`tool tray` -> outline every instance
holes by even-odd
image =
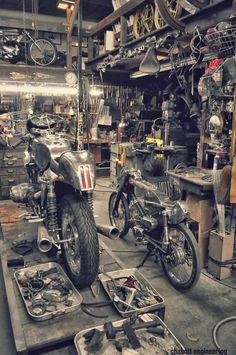
[[[125,269],[109,272],[105,274],[99,274],[98,277],[110,299],[113,300],[114,298],[114,292],[110,291],[108,286],[110,282],[125,278],[132,276],[135,279],[145,288],[147,288],[153,292],[156,296],[156,303],[146,306],[141,307],[136,309],[121,310],[117,303],[114,302],[114,306],[122,317],[130,317],[134,313],[138,314],[147,313],[164,307],[164,299],[153,287],[141,273],[135,268],[131,269]]]
[[[183,346],[162,320],[156,315],[146,313],[148,314],[138,315],[138,321],[144,322],[157,321],[158,324],[163,327],[164,333],[164,337],[163,337],[147,332],[147,328],[143,328],[135,331],[135,333],[139,340],[141,345],[141,348],[134,350],[130,348],[126,349],[129,350],[131,355],[133,350],[135,354],[145,355],[149,353],[150,354],[160,354],[158,355],[171,354],[171,350],[184,350]],[[100,331],[104,331],[104,325],[96,327],[87,329],[79,332],[74,338],[74,342],[78,355],[86,355],[89,353],[86,349],[87,344],[84,335],[93,329],[96,329]],[[93,353],[108,355],[118,355],[122,353],[117,350],[114,344],[115,340],[123,339],[127,336],[123,332],[119,332],[114,340],[108,340],[104,335],[103,346],[108,348]],[[124,319],[112,323],[113,327],[121,327],[128,320]],[[156,338],[155,344],[149,344],[149,338]]]
[[[27,311],[29,315],[33,320],[38,321],[42,321],[50,319],[79,309],[82,302],[82,297],[70,280],[62,268],[58,263],[52,262],[36,265],[18,270],[14,274],[15,279],[24,303]],[[27,287],[21,283],[24,276],[27,280],[31,280],[25,276],[28,275],[33,275],[40,271],[39,275],[52,269],[55,269],[55,272],[41,278],[46,286],[39,290],[35,292],[34,296],[26,297],[26,293]],[[67,295],[63,296],[58,296],[61,285],[65,285],[69,291]],[[38,313],[40,313],[40,309],[44,309],[43,314],[35,314],[35,308],[37,308],[36,302],[39,302],[39,308]],[[48,300],[48,296],[45,300],[45,292],[49,292],[48,293],[50,297],[50,292],[57,292],[51,295],[52,299],[51,301]],[[53,286],[53,282],[55,283],[58,277],[58,287]],[[55,300],[56,295],[62,299]],[[45,308],[40,305],[41,301],[44,305],[45,303]],[[32,302],[35,302],[33,309]],[[37,276],[39,280],[41,276]]]

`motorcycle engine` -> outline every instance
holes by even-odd
[[[39,187],[37,185],[30,183],[23,183],[12,187],[10,191],[10,195],[11,199],[15,202],[21,203],[25,203],[29,202],[29,197],[32,197],[35,193],[39,191]]]

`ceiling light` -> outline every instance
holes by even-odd
[[[74,6],[75,2],[76,1],[70,0],[58,0],[57,4],[57,8],[63,10],[65,10],[72,5]]]
[[[146,76],[148,76],[148,74],[146,73],[142,73],[141,71],[137,71],[135,72],[130,74],[130,79],[134,79]]]
[[[11,83],[13,82],[5,83],[1,83],[0,81],[0,92],[2,91],[6,93],[31,93],[37,95],[50,96],[54,95],[54,96],[75,95],[77,94],[77,88],[75,87],[69,87],[62,85],[63,86],[55,85],[34,85],[19,83]]]

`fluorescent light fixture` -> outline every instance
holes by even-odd
[[[134,79],[142,77],[149,75],[149,74],[141,72],[142,71],[137,71],[131,74],[130,75],[130,79]]]
[[[7,93],[28,93],[41,95],[46,96],[57,96],[72,95],[76,95],[77,93],[77,88],[75,87],[71,87],[54,85],[32,85],[24,83],[5,82],[0,82],[0,92]]]
[[[75,2],[76,1],[70,0],[58,0],[57,4],[57,8],[62,10],[66,10],[68,7],[73,6],[74,6]]]

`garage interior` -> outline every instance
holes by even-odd
[[[141,354],[236,354],[235,326],[236,252],[235,234],[236,214],[236,67],[235,57],[236,29],[236,0],[66,0],[0,0],[0,256],[1,260],[0,317],[0,355],[43,354],[51,355],[102,354],[136,355]]]

